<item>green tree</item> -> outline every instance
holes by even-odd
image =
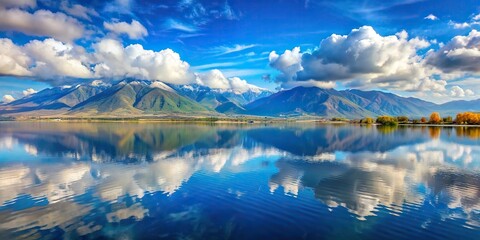
[[[452,123],[453,122],[453,118],[450,116],[446,116],[448,117],[443,118],[443,122],[446,123]]]
[[[385,126],[394,126],[398,125],[398,119],[390,116],[381,116],[377,118],[376,121],[378,123]]]
[[[372,118],[368,117],[365,118],[360,120],[360,123],[365,124],[373,124],[374,122],[374,120]]]
[[[407,123],[409,122],[409,118],[406,116],[401,116],[397,117],[398,122],[401,123]]]

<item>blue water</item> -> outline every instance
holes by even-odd
[[[299,124],[267,125],[236,125],[176,124],[1,122],[0,127],[0,239],[480,239],[480,128],[455,128],[413,127],[385,128],[372,126]]]

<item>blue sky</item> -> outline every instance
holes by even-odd
[[[4,40],[0,56],[0,96],[11,95],[15,98],[23,97],[22,91],[31,87],[37,91],[49,86],[71,84],[99,79],[109,81],[128,76],[181,84],[199,82],[211,87],[227,88],[246,83],[269,89],[284,89],[301,85],[342,88],[378,89],[408,96],[414,96],[439,102],[456,99],[474,99],[480,96],[480,66],[480,42],[476,30],[480,30],[480,2],[472,0],[439,0],[307,1],[248,1],[232,0],[210,1],[189,0],[183,1],[149,1],[127,0],[100,1],[0,0],[0,38]],[[121,53],[113,60],[107,49],[120,43]],[[142,61],[117,59],[130,57],[133,51],[147,57]],[[451,40],[458,36],[463,37],[463,45]],[[132,43],[142,47],[127,50]],[[372,48],[366,50],[365,43]],[[172,52],[161,52],[169,48]],[[212,70],[221,72],[214,75]]]

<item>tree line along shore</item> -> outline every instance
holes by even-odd
[[[452,116],[441,117],[438,112],[434,112],[430,114],[429,118],[425,117],[410,119],[406,116],[396,116],[398,117],[390,116],[380,116],[375,119],[370,117],[367,117],[360,120],[355,121],[356,123],[365,124],[377,124],[389,126],[395,126],[401,124],[423,124],[446,125],[480,125],[480,113],[468,112],[458,113],[454,119]]]
[[[147,122],[198,122],[221,123],[265,123],[294,122],[307,122],[330,123],[343,123],[366,124],[373,124],[389,126],[404,125],[429,125],[480,125],[480,113],[470,112],[458,113],[455,118],[451,116],[442,117],[438,112],[434,112],[428,117],[414,118],[410,118],[406,116],[380,116],[376,118],[368,117],[353,120],[339,117],[334,117],[329,119],[318,116],[288,117],[265,117],[241,115],[233,116],[212,116],[208,117],[202,116],[178,116],[168,115],[164,116],[122,117],[115,116],[107,117],[67,117],[63,116],[53,117],[4,117],[0,116],[0,121],[42,121],[93,122]]]

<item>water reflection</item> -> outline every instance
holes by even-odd
[[[105,237],[133,236],[144,231],[148,224],[174,224],[169,228],[152,229],[152,236],[201,238],[205,236],[223,238],[227,231],[231,238],[246,236],[233,234],[247,226],[248,219],[260,218],[252,209],[265,213],[272,228],[266,227],[250,233],[253,238],[274,234],[273,227],[290,222],[292,216],[273,206],[281,206],[296,200],[298,206],[290,209],[291,213],[307,208],[311,211],[328,210],[332,215],[330,221],[344,227],[364,223],[373,223],[373,218],[391,222],[387,215],[399,218],[415,216],[421,223],[404,226],[405,236],[422,236],[418,229],[431,227],[443,232],[441,223],[449,224],[447,229],[461,229],[455,233],[471,237],[480,235],[480,147],[477,128],[387,128],[377,127],[308,125],[257,126],[215,125],[101,123],[97,124],[74,123],[0,123],[0,237],[33,238],[78,238],[82,236]],[[298,217],[309,238],[314,238],[312,234],[323,229],[306,226],[327,219],[327,215],[294,215]],[[343,210],[347,211],[354,219],[345,218]],[[398,231],[393,224],[384,230]],[[249,217],[240,217],[232,208]],[[292,227],[291,238],[298,235]],[[200,226],[205,232],[193,231]],[[352,233],[358,234],[359,229],[352,229]]]

